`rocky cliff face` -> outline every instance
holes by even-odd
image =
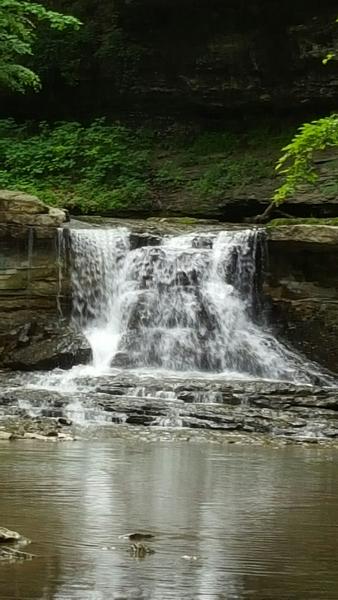
[[[44,84],[42,92],[28,99],[13,98],[8,101],[9,114],[13,115],[14,104],[21,115],[38,118],[57,117],[87,118],[94,115],[123,115],[139,122],[142,115],[172,115],[198,119],[238,115],[274,113],[278,111],[317,111],[336,107],[338,84],[335,62],[323,67],[321,60],[328,51],[336,47],[338,31],[335,22],[337,8],[335,0],[282,0],[241,0],[119,0],[115,2],[103,0],[95,4],[81,0],[45,0],[47,5],[78,15],[85,24],[79,35],[63,36],[62,44],[47,31],[41,45],[36,66],[42,73]],[[41,52],[45,54],[41,69]]]
[[[281,226],[268,230],[269,242],[269,276],[266,291],[272,302],[272,320],[279,334],[310,359],[317,361],[333,371],[338,373],[338,227],[326,226],[297,225],[295,226]]]
[[[184,106],[197,114],[210,113],[225,115],[226,111],[279,109],[296,110],[307,105],[316,108],[334,103],[338,89],[338,81],[333,67],[325,71],[320,61],[327,49],[335,46],[335,30],[336,4],[329,0],[325,3],[284,0],[251,0],[247,2],[212,0],[186,0],[182,2],[165,0],[135,0],[125,4],[119,15],[120,21],[127,37],[135,40],[145,53],[129,92],[140,95],[147,102],[158,100],[168,107],[173,102],[179,111]]]
[[[57,228],[66,222],[67,216],[64,211],[47,207],[36,198],[19,192],[0,191],[0,367],[33,368],[43,368],[53,366],[70,366],[74,360],[74,355],[79,352],[76,335],[69,329],[68,324],[59,319],[58,292],[58,260],[56,248]]]

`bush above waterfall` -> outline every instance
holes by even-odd
[[[61,123],[51,126],[45,123],[17,125],[12,119],[0,122],[0,187],[15,188],[37,193],[49,203],[60,204],[85,211],[98,209],[105,210],[130,203],[146,202],[149,191],[148,187],[150,156],[150,146],[146,132],[129,130],[121,125],[108,125],[102,120],[97,120],[87,127],[75,122]]]
[[[254,195],[253,186],[267,183],[266,197],[269,198],[275,186],[274,164],[284,139],[290,133],[271,132],[266,129],[254,129],[242,132],[226,129],[215,131],[206,131],[175,125],[159,129],[153,125],[151,129],[134,129],[118,123],[110,124],[101,118],[87,126],[75,122],[18,124],[11,120],[0,121],[0,187],[25,191],[36,194],[47,203],[69,208],[73,212],[94,212],[104,214],[114,210],[156,211],[183,214],[203,215],[206,204],[216,207],[226,194],[242,194],[245,187]]]

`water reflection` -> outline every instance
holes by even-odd
[[[227,600],[336,599],[338,586],[337,556],[338,538],[338,493],[337,451],[299,448],[272,449],[191,443],[148,443],[113,440],[108,443],[97,442],[53,445],[20,443],[0,447],[1,482],[0,511],[2,525],[19,530],[34,541],[30,550],[38,556],[32,563],[0,566],[0,599],[83,600],[137,599],[152,600],[180,599]],[[153,545],[156,553],[140,561],[128,555],[128,542],[119,538],[120,534],[141,530],[155,533]],[[196,556],[198,560],[190,560],[182,556]]]

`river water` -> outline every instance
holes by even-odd
[[[1,482],[0,503],[1,525],[20,531],[34,542],[27,548],[36,556],[31,562],[0,565],[0,600],[111,600],[134,599],[157,600],[245,600],[336,600],[338,595],[338,452],[334,449],[287,446],[283,448],[221,445],[199,441],[164,441],[147,443],[136,437],[128,440],[119,439],[81,441],[61,444],[30,442],[0,445]],[[139,531],[155,534],[153,541],[148,543],[156,552],[141,560],[128,553],[129,541],[118,536]]]

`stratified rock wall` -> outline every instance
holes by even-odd
[[[266,291],[272,302],[271,318],[275,328],[287,341],[309,358],[319,362],[334,372],[338,372],[338,227],[328,226],[295,225],[275,227],[268,230],[269,244],[269,257],[268,280]]]
[[[7,100],[7,113],[36,118],[86,118],[101,115],[121,115],[141,122],[142,116],[171,115],[198,119],[210,116],[226,118],[238,112],[245,118],[247,114],[280,111],[321,111],[337,107],[338,81],[335,60],[324,68],[321,61],[326,54],[337,47],[336,0],[246,0],[103,0],[92,2],[81,0],[43,0],[47,6],[77,15],[85,23],[79,34],[62,35],[62,44],[48,30],[41,39],[42,69],[40,52],[36,58],[36,68],[41,71],[43,83],[42,91],[23,100],[18,96]]]
[[[19,192],[0,190],[0,367],[39,368],[71,365],[74,361],[74,354],[78,351],[76,335],[70,331],[68,325],[59,320],[59,311],[65,300],[58,298],[59,290],[59,272],[56,240],[57,228],[68,219],[65,211],[47,207],[33,196]],[[85,351],[82,355],[88,356]]]

